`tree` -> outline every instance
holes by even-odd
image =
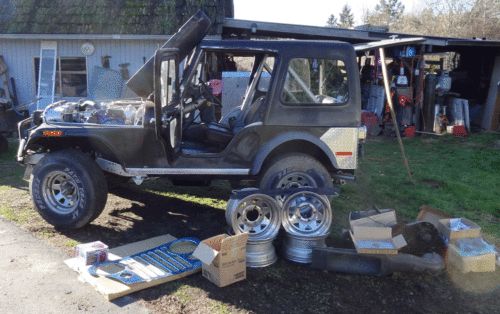
[[[339,26],[338,21],[334,14],[331,14],[326,23],[327,25],[325,26],[330,27],[337,27]]]
[[[496,0],[426,0],[427,8],[417,12],[411,12],[403,15],[398,22],[390,27],[391,31],[411,34],[469,38],[475,37],[491,39],[500,39],[500,1]]]
[[[340,20],[339,26],[343,28],[352,28],[354,25],[354,16],[352,13],[350,6],[347,4],[346,3],[343,7],[341,12],[339,16]]]
[[[400,0],[380,0],[376,6],[374,11],[367,12],[365,18],[365,22],[372,24],[380,25],[384,25],[391,26],[401,18],[404,12],[405,7]]]

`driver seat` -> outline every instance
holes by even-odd
[[[207,124],[206,137],[207,141],[218,145],[225,146],[229,143],[235,134],[236,134],[247,125],[251,124],[258,121],[262,121],[265,113],[265,96],[261,96],[254,101],[251,105],[241,110],[235,118],[229,120],[229,125],[226,125],[219,123],[212,122]]]

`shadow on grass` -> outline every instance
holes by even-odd
[[[113,194],[130,200],[130,207],[114,209],[102,215],[108,215],[106,223],[99,222],[99,224],[93,223],[81,229],[75,230],[58,230],[66,236],[83,243],[93,241],[97,238],[113,247],[150,238],[168,233],[176,237],[182,237],[193,236],[202,239],[225,232],[225,224],[224,211],[217,208],[186,201],[173,197],[163,196],[155,193],[128,187],[117,187],[112,190]]]

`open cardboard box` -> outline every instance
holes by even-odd
[[[351,237],[358,253],[363,254],[397,254],[399,249],[407,245],[406,241],[402,235],[400,235],[393,237],[392,232],[392,226],[396,225],[397,223],[396,215],[394,210],[389,210],[373,215],[354,220],[350,219],[351,232],[350,230]]]
[[[455,231],[450,228],[450,223],[451,219],[447,218],[448,219],[440,219],[439,222],[438,229],[445,238],[449,241],[465,238],[476,238],[481,236],[481,227],[472,221],[468,219],[464,218],[459,218],[463,224],[469,227],[468,229],[459,230]]]
[[[451,244],[448,246],[447,257],[447,263],[453,266],[463,273],[472,272],[495,272],[495,252],[472,256],[463,256],[460,251],[456,244]]]
[[[248,233],[231,236],[224,234],[215,236],[202,241],[192,255],[202,261],[202,275],[209,280],[218,286],[223,287],[229,285],[238,281],[246,279],[246,245],[248,238]]]

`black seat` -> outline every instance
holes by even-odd
[[[237,115],[235,119],[229,121],[229,127],[219,123],[211,123],[207,124],[206,135],[206,140],[212,143],[224,146],[228,144],[235,134],[237,133],[247,125],[251,124],[258,121],[262,121],[265,107],[263,105],[265,101],[265,97],[263,96],[258,98],[249,106],[248,106]]]

